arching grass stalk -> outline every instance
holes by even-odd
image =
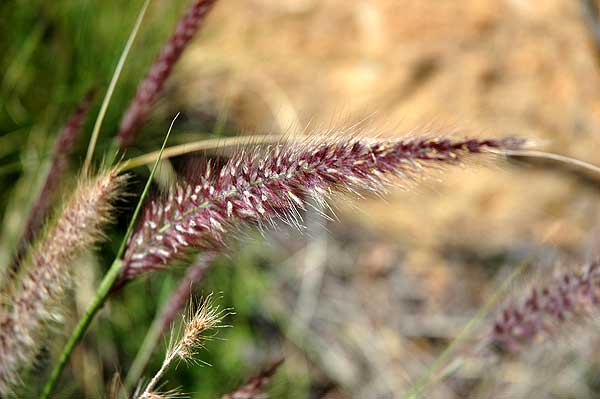
[[[166,148],[162,155],[163,159],[180,156],[194,152],[213,149],[220,149],[228,147],[241,147],[251,145],[274,144],[278,143],[282,141],[282,137],[277,135],[258,135],[248,137],[240,136],[224,138],[216,138],[206,139],[178,145]],[[135,168],[153,163],[157,157],[160,151],[153,151],[124,161],[122,168],[125,170],[130,170]],[[286,139],[289,141],[294,138]]]
[[[90,304],[83,315],[78,322],[62,352],[59,359],[52,372],[44,388],[40,398],[45,399],[49,398],[52,393],[69,358],[74,348],[82,338],[96,314],[101,308],[105,302],[115,282],[119,276],[123,265],[121,258],[125,250],[128,240],[132,233],[137,218],[141,210],[143,203],[148,191],[161,158],[162,152],[165,148],[173,127],[173,125],[179,114],[172,121],[162,145],[158,156],[154,164],[143,191],[134,212],[125,235],[122,240],[118,251],[116,257],[97,290]]]

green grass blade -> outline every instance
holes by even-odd
[[[83,169],[84,175],[89,169],[91,162],[102,124],[118,80],[122,72],[124,65],[134,41],[136,37],[146,12],[151,0],[145,0],[145,1],[139,13],[133,28],[129,36],[125,46],[117,64],[101,106],[97,119],[96,119],[88,147]]]

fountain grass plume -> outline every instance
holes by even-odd
[[[101,227],[111,220],[114,215],[113,204],[119,193],[125,177],[118,175],[118,171],[113,169],[103,173],[94,178],[85,176],[81,178],[74,192],[62,210],[33,246],[21,266],[21,273],[12,279],[9,286],[4,288],[4,296],[0,309],[0,396],[7,396],[19,383],[19,372],[32,366],[37,353],[47,340],[51,331],[48,327],[54,321],[60,320],[62,316],[61,302],[64,298],[65,291],[72,283],[71,263],[84,251],[100,241],[103,237]]]
[[[462,162],[470,156],[490,152],[522,148],[526,141],[512,137],[501,139],[473,139],[455,140],[447,138],[416,138],[392,140],[340,137],[336,139],[307,139],[302,142],[284,142],[261,149],[242,149],[221,167],[208,161],[199,168],[197,175],[186,182],[176,184],[163,196],[147,204],[138,228],[131,237],[123,261],[124,265],[120,280],[121,284],[147,271],[161,268],[176,260],[187,260],[194,250],[221,251],[232,231],[246,223],[266,224],[280,219],[296,226],[302,225],[300,211],[306,207],[309,195],[322,203],[334,192],[348,192],[357,193],[365,191],[381,193],[394,177],[412,179],[420,175],[425,168],[437,168]]]
[[[583,266],[578,270],[565,272],[556,277],[547,284],[530,288],[526,296],[520,301],[513,299],[502,308],[494,325],[490,340],[493,348],[502,353],[517,354],[546,337],[556,335],[566,329],[571,330],[576,324],[597,313],[600,305],[600,259]]]
[[[122,119],[117,139],[119,145],[123,148],[130,146],[135,142],[137,132],[146,120],[154,103],[160,94],[165,83],[177,62],[193,37],[202,25],[216,0],[194,0],[188,11],[180,20],[173,34],[165,44],[143,81],[139,85],[136,94],[129,106]]]

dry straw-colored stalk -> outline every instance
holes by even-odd
[[[215,303],[213,295],[209,295],[200,302],[200,304],[194,312],[190,310],[190,314],[184,319],[183,328],[183,332],[178,340],[174,344],[170,344],[166,352],[164,360],[160,368],[145,387],[141,393],[134,395],[139,399],[149,399],[159,397],[172,397],[174,390],[170,393],[160,393],[156,389],[160,380],[165,372],[176,360],[191,361],[196,361],[195,357],[199,349],[203,347],[204,342],[212,337],[208,332],[216,328],[223,327],[222,322],[225,317],[231,313],[228,309],[222,309]]]
[[[545,285],[531,287],[525,298],[519,302],[512,300],[502,309],[494,326],[491,338],[492,346],[502,352],[517,353],[529,347],[546,336],[550,336],[558,334],[566,328],[570,330],[580,322],[597,313],[600,305],[600,261],[594,261],[577,270],[565,272],[555,278]]]
[[[165,44],[156,60],[151,67],[146,77],[140,84],[135,96],[123,117],[117,139],[120,147],[128,147],[135,142],[137,132],[146,120],[153,104],[160,94],[164,85],[172,70],[196,32],[199,30],[216,0],[195,0],[188,11],[180,20],[173,34]]]
[[[65,291],[72,283],[71,264],[82,252],[97,243],[103,236],[100,228],[114,216],[113,203],[120,190],[124,177],[118,175],[116,170],[112,170],[93,178],[85,177],[81,178],[74,192],[54,222],[31,248],[30,252],[23,262],[20,275],[15,276],[8,287],[4,287],[2,302],[0,309],[0,396],[7,396],[19,383],[19,372],[26,370],[32,366],[37,352],[48,338],[51,323],[62,318],[61,302],[64,298]]]
[[[381,193],[389,179],[396,176],[410,178],[418,176],[425,167],[436,168],[459,163],[471,155],[520,148],[525,144],[523,140],[512,138],[484,140],[478,139],[456,140],[445,138],[416,138],[400,140],[367,139],[343,137],[335,140],[316,139],[269,146],[267,150],[242,150],[220,168],[210,162],[203,164],[196,177],[185,183],[176,184],[164,197],[155,200],[147,205],[140,224],[130,240],[124,259],[121,283],[147,271],[160,268],[175,260],[188,260],[191,250],[221,251],[230,233],[245,223],[252,222],[262,224],[282,219],[294,225],[301,225],[300,210],[307,206],[306,198],[310,196],[324,202],[331,193],[343,191],[352,192],[369,191]]]
[[[260,371],[260,372],[245,383],[230,393],[223,396],[222,399],[265,399],[268,397],[265,392],[265,391],[273,376],[283,362],[283,358],[274,362],[269,366]]]

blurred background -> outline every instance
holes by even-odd
[[[560,164],[515,158],[490,165],[453,169],[424,180],[416,189],[391,191],[384,199],[336,199],[334,222],[307,213],[303,233],[284,226],[274,230],[246,230],[196,290],[198,294],[220,293],[222,303],[237,312],[199,358],[211,366],[179,366],[168,375],[168,384],[200,397],[217,397],[231,390],[278,355],[287,359],[268,390],[273,398],[401,398],[439,364],[423,395],[430,398],[500,397],[600,398],[600,360],[594,353],[600,342],[591,331],[568,332],[560,344],[541,343],[523,356],[490,363],[473,352],[493,326],[494,310],[477,315],[511,272],[525,263],[529,270],[515,282],[513,290],[563,269],[573,268],[599,255],[598,178]],[[516,135],[533,139],[543,149],[600,165],[600,27],[594,0],[220,0],[178,65],[141,136],[143,140],[126,154],[126,158],[158,149],[173,116],[180,111],[171,145],[213,137],[264,134],[287,135],[319,132],[355,126],[352,134],[401,136],[408,134],[453,134],[475,136]],[[0,215],[3,219],[0,259],[7,263],[44,178],[55,137],[83,94],[93,86],[103,95],[142,1],[95,0],[9,1],[0,3]],[[185,270],[156,273],[133,283],[111,300],[76,353],[62,383],[61,397],[105,397],[115,371],[125,374],[154,315]],[[184,0],[153,0],[113,97],[96,153],[106,152],[137,85],[189,3]],[[115,239],[81,262],[72,313],[65,332],[84,309],[115,252],[132,207],[128,202],[110,236]],[[95,102],[76,160],[82,161],[100,100]],[[436,363],[472,319],[476,321],[450,356]],[[146,375],[150,376],[160,365],[164,345],[157,349]],[[139,168],[140,183],[149,171]]]

